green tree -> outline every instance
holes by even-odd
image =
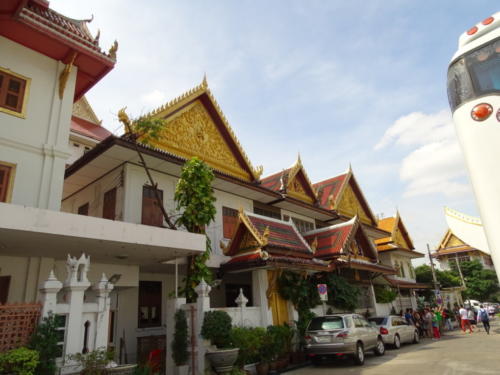
[[[498,293],[500,289],[495,271],[485,269],[479,260],[474,260],[470,261],[465,261],[460,263],[461,270],[465,280],[466,288],[464,292],[464,297],[484,301],[492,299],[494,295]],[[458,276],[458,269],[456,264],[452,264],[453,273]]]
[[[48,316],[43,318],[43,320],[37,327],[30,340],[28,347],[31,349],[36,350],[39,354],[39,361],[36,370],[36,374],[41,375],[53,375],[56,370],[56,359],[60,353],[59,354],[58,341],[58,333],[57,329],[58,325],[57,316],[51,314]]]
[[[176,204],[176,208],[181,214],[176,221],[176,225],[182,225],[188,232],[205,234],[205,228],[215,219],[216,209],[214,203],[216,199],[211,185],[214,178],[214,174],[209,166],[197,157],[194,157],[186,162],[182,169],[180,178],[177,183],[174,198]],[[211,254],[211,244],[207,235],[206,238],[206,249],[203,254],[189,257],[187,274],[185,280],[185,287],[181,291],[185,295],[188,302],[195,302],[197,297],[195,288],[203,279],[209,284],[212,280],[212,273],[206,264]]]
[[[435,270],[437,280],[441,287],[453,287],[460,286],[461,282],[459,276],[453,272],[448,270],[443,271],[438,269]],[[432,284],[433,282],[432,271],[429,265],[424,264],[415,268],[416,280],[417,282],[422,283]]]

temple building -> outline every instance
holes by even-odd
[[[437,249],[433,252],[432,257],[437,259],[442,269],[448,270],[458,262],[477,260],[482,264],[484,268],[494,270],[493,262],[492,260],[482,224],[479,218],[470,216],[449,208],[445,208],[445,216],[449,227],[442,239]]]
[[[398,296],[396,300],[390,307],[394,306],[397,312],[409,308],[417,309],[417,302],[418,290],[429,289],[431,285],[417,283],[414,269],[412,265],[412,259],[423,258],[423,254],[416,251],[412,241],[398,211],[396,216],[386,218],[379,220],[378,225],[379,228],[390,233],[390,236],[375,240],[375,242],[382,263],[393,267],[396,271],[396,275],[384,276],[384,280],[376,280],[380,284],[384,284],[384,281],[398,292]]]

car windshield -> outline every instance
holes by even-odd
[[[309,326],[308,330],[326,330],[343,329],[344,325],[343,318],[339,316],[329,316],[325,317],[317,317],[313,318]]]
[[[387,318],[385,317],[375,317],[373,318],[369,318],[368,321],[370,322],[374,322],[377,326],[384,325],[386,324],[387,320]]]
[[[452,64],[448,71],[447,85],[448,87],[448,97],[450,106],[453,112],[459,105],[465,102],[488,93],[500,93],[500,39],[495,39],[481,48],[470,52]]]

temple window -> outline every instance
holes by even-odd
[[[80,215],[88,216],[89,212],[89,203],[84,203],[86,204],[81,205],[78,209],[77,213]]]
[[[116,188],[113,188],[105,193],[104,195],[103,204],[103,215],[102,217],[106,219],[115,220],[116,202]]]
[[[26,104],[26,98],[29,87],[30,80],[27,78],[11,72],[5,69],[0,68],[0,111],[20,117],[24,117]]]
[[[314,227],[314,223],[296,218],[295,217],[291,217],[292,220],[295,226],[300,233],[304,233],[315,229]],[[290,217],[291,216],[285,215],[283,217],[284,222],[285,221],[289,221]]]
[[[281,211],[279,208],[271,206],[266,205],[262,203],[254,201],[254,213],[260,215],[281,220]]]
[[[142,213],[141,224],[155,226],[159,227],[163,227],[163,214],[161,209],[158,204],[155,192],[155,190],[152,186],[146,185],[143,188],[142,209]],[[163,201],[163,191],[158,189],[158,192],[162,201]]]
[[[400,277],[404,278],[406,277],[404,267],[404,263],[402,262],[400,262]]]
[[[6,202],[6,203],[10,202],[11,198],[12,191],[15,171],[15,165],[8,163],[0,162],[0,202]]]
[[[157,327],[161,326],[161,316],[162,294],[162,283],[159,281],[139,281],[139,295],[138,328]]]
[[[224,238],[229,239],[233,237],[234,231],[235,230],[238,218],[238,211],[234,209],[226,207],[223,207],[222,211],[223,217],[223,234]]]

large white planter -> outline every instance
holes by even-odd
[[[233,348],[235,349],[230,349],[211,351],[206,352],[206,356],[219,375],[231,374],[230,373],[237,358],[239,350],[239,348]]]
[[[188,375],[189,371],[189,365],[184,365],[180,366],[176,366],[175,369],[175,374],[178,375]]]
[[[244,365],[243,369],[249,373],[249,374],[253,375],[257,375],[257,371],[256,367],[257,363],[251,363],[253,364],[248,364]]]

